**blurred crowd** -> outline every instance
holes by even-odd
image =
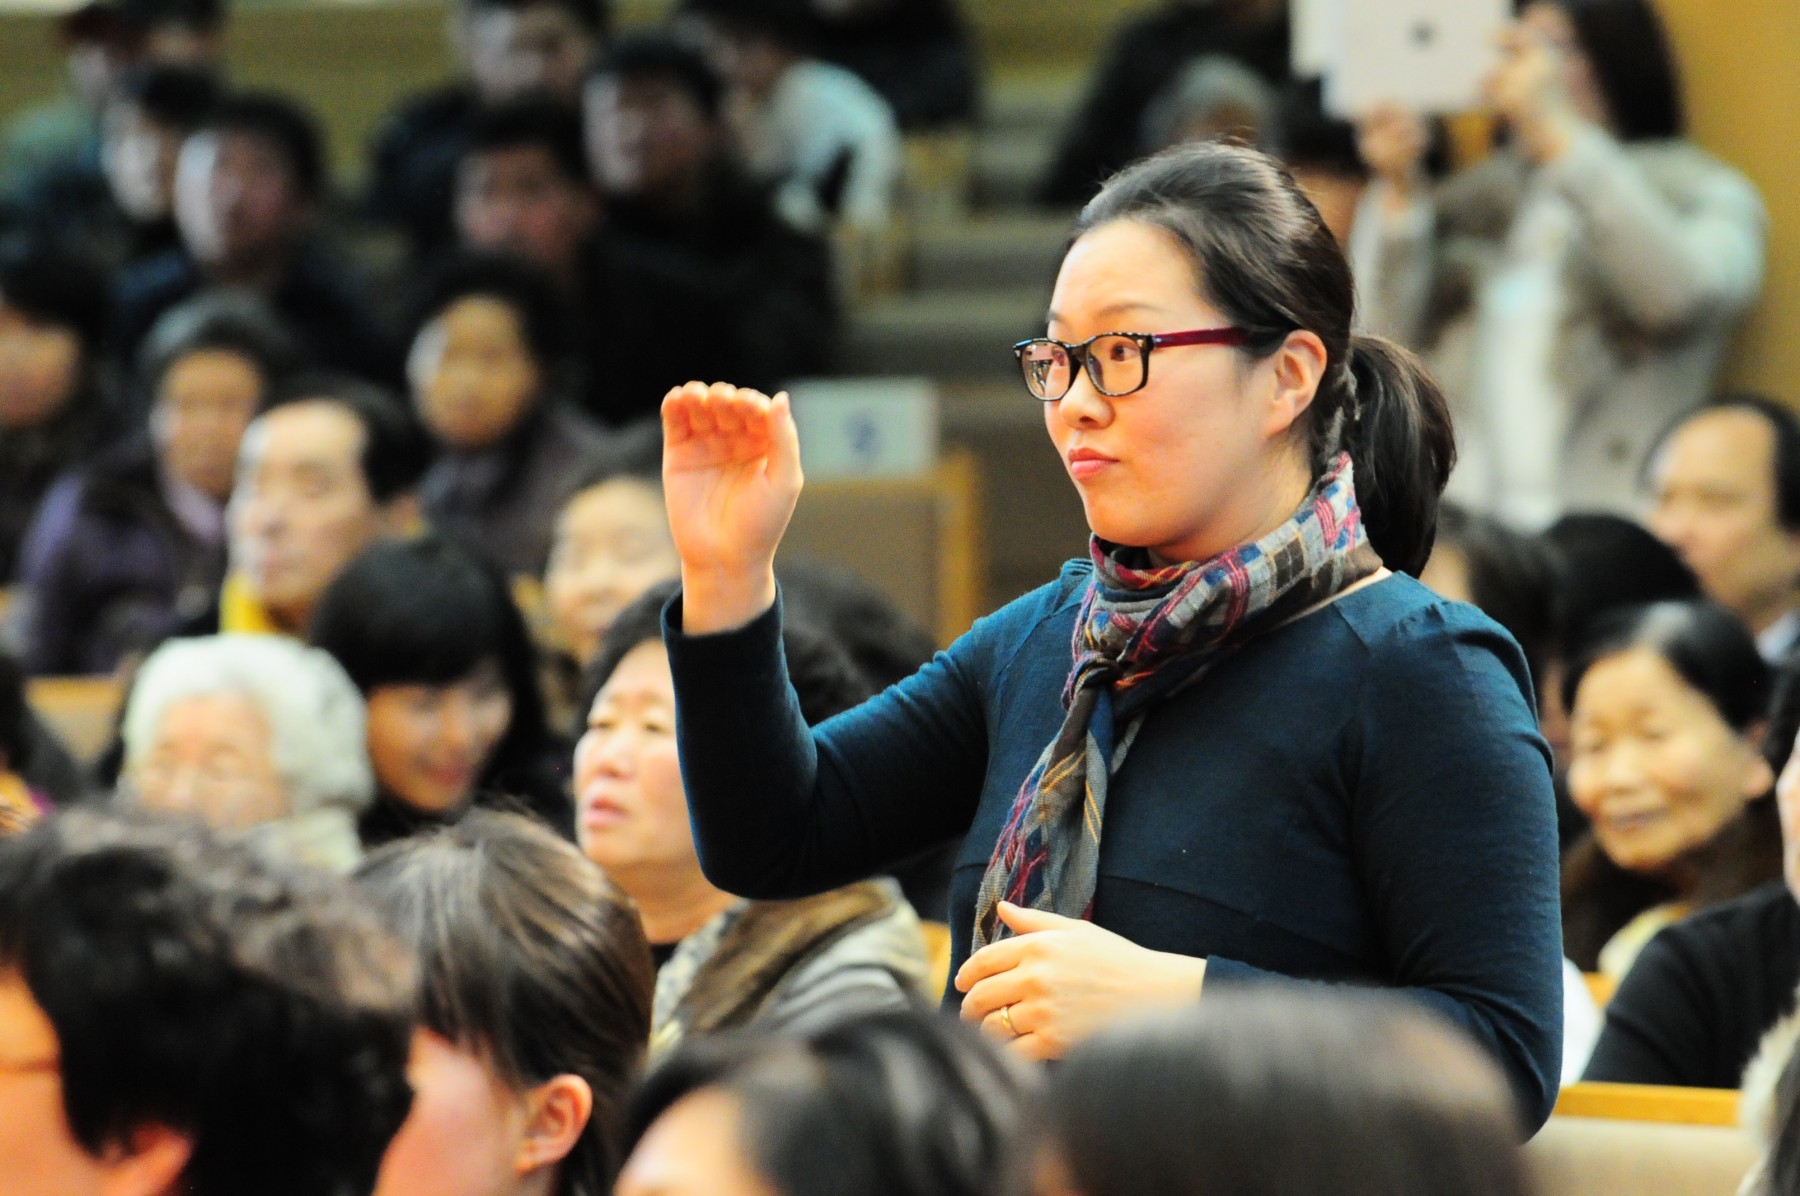
[[[0,143],[0,829],[0,1189],[35,1192],[960,1193],[1102,1196],[1130,1192],[1523,1194],[1518,1114],[1494,1064],[1423,1013],[1361,994],[1221,994],[1169,1020],[1120,1026],[1043,1075],[919,1008],[940,996],[932,950],[958,845],[800,902],[743,901],[706,879],[687,818],[662,617],[679,573],[659,475],[661,396],[694,377],[766,389],[837,369],[853,299],[841,261],[905,226],[909,139],[979,126],[983,84],[970,24],[953,0],[681,0],[657,27],[618,29],[604,0],[453,0],[454,76],[383,119],[356,193],[340,187],[310,98],[234,86],[223,54],[224,0],[94,0],[59,21],[69,91],[13,118]],[[1791,1064],[1800,928],[1800,427],[1786,397],[1719,392],[1732,333],[1759,296],[1768,228],[1753,184],[1687,138],[1677,60],[1647,0],[1539,0],[1525,5],[1485,86],[1495,145],[1474,156],[1444,118],[1388,105],[1342,120],[1289,64],[1290,16],[1280,0],[1184,0],[1127,20],[1104,47],[1036,198],[1068,210],[1130,161],[1194,138],[1236,137],[1282,159],[1351,254],[1364,322],[1423,356],[1456,407],[1459,460],[1425,584],[1484,610],[1524,648],[1558,779],[1567,996],[1565,1079],[1763,1090],[1773,1150],[1756,1190],[1800,1195],[1800,1063]],[[781,573],[787,668],[807,722],[827,719],[924,666],[937,645],[884,595],[838,568],[794,560]],[[80,760],[25,699],[34,678],[114,677],[123,696],[106,752]]]

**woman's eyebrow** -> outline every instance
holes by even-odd
[[[1167,309],[1150,302],[1135,300],[1123,300],[1108,304],[1095,310],[1094,316],[1110,316],[1130,312],[1146,312],[1167,314]],[[1051,310],[1046,312],[1045,324],[1060,322],[1061,318],[1057,312]]]

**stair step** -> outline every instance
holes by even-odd
[[[1048,294],[1071,223],[1064,214],[1007,213],[976,216],[967,222],[920,229],[913,240],[911,272],[913,289],[921,292],[971,290],[997,286],[1040,287]]]
[[[1043,285],[966,292],[950,291],[880,297],[857,310],[850,323],[843,359],[847,372],[854,374],[926,375],[939,380],[980,379],[999,382],[1017,377],[1017,366],[1009,346],[1041,327],[1047,292]]]

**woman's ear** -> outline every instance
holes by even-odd
[[[180,1190],[183,1186],[182,1177],[192,1155],[193,1143],[191,1137],[152,1122],[132,1130],[123,1141],[113,1145],[104,1157],[105,1173],[99,1190],[103,1196],[148,1196]]]
[[[560,1163],[574,1148],[588,1124],[593,1110],[593,1093],[587,1081],[573,1074],[560,1074],[527,1092],[527,1124],[514,1164],[515,1172],[522,1176]]]
[[[1771,793],[1776,783],[1776,775],[1766,756],[1758,746],[1763,740],[1767,725],[1759,722],[1748,728],[1741,738],[1748,753],[1743,792],[1747,801],[1752,801]]]
[[[1267,438],[1274,439],[1287,433],[1315,399],[1328,361],[1328,354],[1320,337],[1311,331],[1302,329],[1289,333],[1282,345],[1266,360],[1271,370],[1273,390],[1270,395],[1264,431]]]

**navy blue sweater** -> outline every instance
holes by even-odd
[[[1411,579],[1397,576],[1368,586],[1254,641],[1216,666],[1202,681],[1153,708],[1109,791],[1092,920],[1150,949],[1208,958],[1207,985],[1277,978],[1399,987],[1470,1032],[1503,1064],[1534,1127],[1547,1117],[1557,1090],[1562,1019],[1556,823],[1548,751],[1536,729],[1523,657],[1506,633],[1472,607],[1443,601]],[[1071,561],[1061,578],[984,619],[915,676],[808,732],[788,684],[780,650],[780,604],[739,631],[692,637],[681,635],[679,597],[666,612],[665,633],[675,680],[682,770],[702,865],[714,884],[756,898],[792,897],[836,887],[967,831],[951,890],[952,975],[970,950],[977,884],[1021,782],[1059,726],[1076,608],[1092,565]]]

